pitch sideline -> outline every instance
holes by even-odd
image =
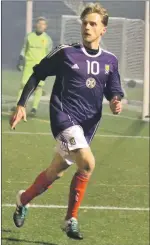
[[[125,211],[148,211],[150,210],[149,208],[137,207],[123,207],[107,206],[81,206],[80,209],[91,210],[111,210],[118,211],[116,210]],[[65,209],[68,207],[64,205],[43,205],[33,204],[29,207],[33,208],[37,208],[54,209]],[[2,204],[2,207],[14,207],[17,205],[13,204],[11,204],[5,203],[7,204]]]

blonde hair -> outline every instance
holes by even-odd
[[[80,16],[80,19],[83,20],[86,15],[89,14],[95,13],[99,14],[102,18],[102,24],[103,22],[104,26],[107,26],[108,25],[108,21],[109,17],[107,10],[104,8],[98,3],[91,3],[87,5],[82,12]]]

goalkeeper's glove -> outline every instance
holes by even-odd
[[[17,66],[17,70],[19,71],[23,71],[24,66],[25,62],[25,60],[23,56],[21,55],[20,54]]]

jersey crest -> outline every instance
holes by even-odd
[[[86,82],[86,86],[90,89],[94,88],[96,85],[96,80],[93,78],[91,77],[87,79]]]
[[[105,64],[105,74],[109,74],[110,68],[111,67],[107,64]]]

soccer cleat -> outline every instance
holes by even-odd
[[[21,190],[20,190],[17,195],[16,198],[16,209],[13,215],[13,219],[16,226],[17,227],[19,228],[23,226],[27,212],[29,205],[30,204],[28,204],[24,206],[21,203],[20,198],[21,194],[25,191]]]
[[[83,238],[83,237],[79,230],[78,226],[78,222],[76,218],[72,217],[71,219],[65,221],[65,224],[63,228],[62,229],[65,233],[66,231],[67,236],[70,238],[77,240],[82,240]]]
[[[30,111],[30,116],[33,117],[37,116],[36,115],[36,109],[32,108],[31,113]]]

